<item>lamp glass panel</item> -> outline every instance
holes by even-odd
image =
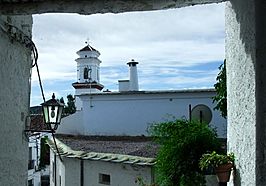
[[[48,123],[49,121],[49,114],[48,107],[47,106],[43,106],[43,112],[45,123]]]
[[[58,112],[57,114],[58,110],[58,107],[50,106],[49,107],[49,113],[50,123],[56,123],[57,119],[56,121],[57,116]],[[54,107],[54,109],[51,108]]]
[[[58,111],[57,119],[57,123],[60,123],[61,121],[62,114],[63,110],[63,106],[59,106]]]

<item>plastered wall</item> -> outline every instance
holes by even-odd
[[[56,179],[57,185],[60,185],[60,179],[62,186],[68,186],[81,185],[81,181],[84,186],[104,186],[105,184],[99,183],[99,174],[103,174],[110,175],[110,186],[139,186],[139,184],[135,182],[138,177],[143,179],[144,182],[148,184],[152,183],[153,179],[153,172],[152,167],[148,166],[144,166],[134,165],[119,163],[115,163],[100,161],[83,160],[83,182],[81,179],[81,160],[77,158],[63,158],[63,162],[61,162],[57,155],[56,160],[56,168],[57,172],[56,175]],[[50,185],[53,186],[55,185],[54,181],[56,181],[52,179],[53,171],[50,167]],[[54,162],[54,153],[50,150],[51,163]],[[52,167],[52,164],[49,166]]]
[[[226,51],[227,67],[228,107],[228,151],[236,153],[236,169],[234,178],[229,185],[243,186],[258,185],[266,185],[265,176],[265,118],[265,69],[265,39],[261,36],[265,35],[265,24],[262,24],[265,16],[265,4],[261,1],[249,0],[244,2],[240,0],[237,0],[226,3]]]
[[[0,167],[0,186],[22,186],[27,184],[28,144],[27,138],[24,133],[26,119],[29,111],[29,103],[30,83],[29,83],[31,64],[30,54],[31,54],[30,50],[26,48],[18,42],[12,39],[3,29],[3,25],[1,23],[0,33],[0,79],[1,83],[0,94]],[[6,16],[0,16],[0,22],[4,21],[16,26],[22,30],[28,35],[31,35],[32,20],[31,16],[18,16],[14,17]]]
[[[58,133],[71,134],[94,135],[148,135],[147,130],[149,126],[155,122],[163,122],[169,120],[173,120],[173,116],[177,119],[189,119],[189,104],[193,109],[196,105],[203,104],[209,107],[212,113],[212,119],[210,123],[211,127],[216,129],[219,137],[226,138],[226,130],[227,126],[226,119],[222,118],[219,111],[213,109],[216,105],[212,102],[212,98],[215,94],[215,92],[196,92],[192,93],[186,92],[187,93],[155,94],[144,94],[140,93],[130,94],[113,94],[115,95],[102,94],[88,95],[80,96],[83,101],[83,110],[76,113],[63,119],[58,129]]]

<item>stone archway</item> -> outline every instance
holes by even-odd
[[[265,127],[266,115],[265,93],[266,91],[266,79],[264,73],[266,70],[265,60],[266,50],[265,28],[266,22],[265,14],[266,10],[266,2],[258,0],[231,0],[226,7],[226,50],[228,85],[228,145],[229,151],[235,152],[237,158],[236,165],[236,170],[235,185],[266,185],[265,140],[266,125]],[[181,7],[199,4],[214,3],[223,2],[223,0],[163,0],[155,1],[151,0],[125,1],[119,0],[103,1],[67,0],[49,1],[39,0],[32,1],[24,0],[5,0],[0,2],[0,14],[10,16],[0,16],[1,24],[0,35],[1,43],[0,58],[1,64],[0,68],[2,84],[0,91],[0,123],[1,127],[0,134],[1,143],[0,148],[0,166],[2,169],[0,176],[1,184],[6,185],[26,185],[27,155],[27,143],[23,132],[27,119],[29,104],[30,82],[29,83],[31,63],[30,51],[13,39],[10,35],[14,35],[19,38],[15,30],[9,27],[5,28],[5,22],[11,23],[24,31],[30,36],[32,21],[31,16],[25,16],[32,14],[52,12],[70,12],[84,14],[104,13],[111,12],[116,13],[120,12],[164,9]]]
[[[226,1],[227,0],[155,0],[130,0],[126,1],[120,0],[92,0],[88,1],[84,0],[33,0],[35,1],[27,0],[5,0],[0,3],[0,14],[7,15],[24,15],[29,14],[52,13],[77,13],[87,15],[99,13],[118,13],[134,11],[141,11],[158,10],[191,6],[199,4],[218,3]]]

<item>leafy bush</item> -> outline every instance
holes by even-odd
[[[220,151],[221,147],[220,143],[214,130],[209,128],[207,124],[195,121],[179,120],[169,121],[161,123],[154,124],[149,127],[148,131],[161,146],[157,158],[157,162],[155,167],[156,175],[157,182],[162,186],[187,186],[204,185],[205,181],[204,177],[198,165],[200,159],[202,155],[208,151]]]
[[[233,153],[225,154],[219,154],[214,151],[211,153],[207,153],[202,155],[201,160],[200,158],[199,166],[201,169],[202,170],[207,169],[211,167],[214,168],[219,166],[220,165],[231,163],[232,164],[234,163],[235,157]]]
[[[135,183],[136,183],[140,186],[159,186],[157,184],[153,183],[149,184],[145,183],[142,177],[138,177],[135,179]]]
[[[213,102],[215,102],[217,103],[214,109],[220,110],[222,117],[226,118],[227,116],[227,94],[226,77],[226,60],[224,60],[223,64],[220,65],[219,69],[220,71],[216,78],[216,82],[217,81],[214,85],[214,87],[216,91],[216,96],[213,97]]]

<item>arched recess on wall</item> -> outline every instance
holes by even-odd
[[[84,79],[88,79],[88,73],[89,71],[87,67],[85,67],[84,69],[84,73],[83,76],[84,74]]]

